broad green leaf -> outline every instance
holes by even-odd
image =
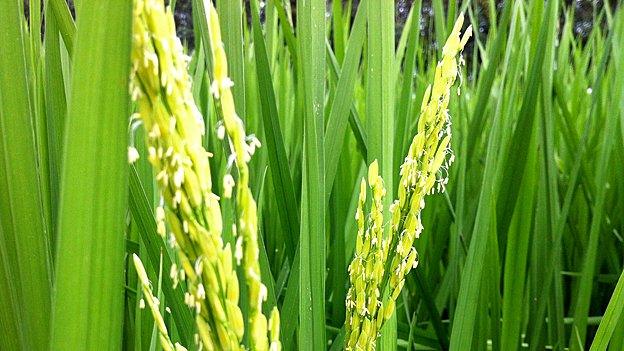
[[[117,349],[121,347],[123,311],[124,229],[127,195],[127,131],[129,112],[128,80],[130,69],[131,24],[132,2],[120,0],[103,2],[89,0],[80,2],[75,50],[72,68],[72,86],[65,129],[65,140],[61,180],[60,204],[58,218],[58,246],[56,262],[56,277],[53,298],[52,333],[50,348],[54,350],[79,349]]]
[[[15,340],[7,341],[7,348],[14,349],[45,350],[49,339],[51,301],[50,296],[52,279],[50,239],[44,208],[45,195],[41,192],[44,187],[41,182],[38,163],[40,155],[35,138],[35,121],[42,117],[36,113],[33,91],[39,88],[33,87],[32,70],[26,33],[23,25],[22,6],[20,1],[5,1],[0,4],[0,190],[0,258],[2,262],[2,288],[6,289],[0,298],[1,324],[7,326],[6,330],[16,332]],[[16,316],[13,321],[6,316]]]
[[[300,81],[304,108],[303,165],[301,208],[300,250],[299,297],[299,346],[301,350],[320,350],[326,348],[325,331],[325,273],[326,269],[325,236],[326,197],[325,192],[324,122],[323,107],[325,99],[325,1],[317,0],[297,0],[297,22],[298,56],[300,71]]]

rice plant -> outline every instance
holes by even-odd
[[[5,0],[0,7],[0,350],[545,350],[624,350],[624,221],[624,165],[624,8],[614,1],[570,4],[562,0],[462,1],[181,0],[79,1]],[[192,41],[176,36],[175,12],[192,6]]]

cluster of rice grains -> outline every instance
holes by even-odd
[[[443,48],[442,57],[436,68],[433,85],[428,87],[424,95],[416,133],[401,169],[398,197],[389,208],[390,227],[384,237],[384,216],[383,199],[386,192],[382,179],[378,174],[378,165],[376,160],[369,166],[368,181],[372,194],[370,210],[365,218],[364,209],[366,202],[366,181],[362,179],[359,201],[356,215],[358,234],[354,257],[349,267],[351,285],[346,298],[346,327],[345,350],[374,350],[382,325],[394,312],[396,301],[404,284],[405,275],[418,264],[417,253],[412,245],[423,229],[420,214],[425,205],[424,198],[428,193],[443,192],[447,180],[447,169],[453,161],[453,155],[450,148],[451,132],[448,108],[451,88],[458,74],[458,64],[456,57],[463,48],[471,33],[470,26],[462,37],[460,32],[463,24],[463,16],[459,16],[451,34]]]
[[[233,261],[242,262],[249,300],[248,332],[250,345],[253,350],[280,350],[279,333],[279,315],[274,308],[269,321],[262,313],[262,305],[267,293],[260,276],[256,205],[249,188],[249,172],[247,164],[259,142],[254,138],[247,137],[241,120],[236,114],[230,89],[232,83],[227,76],[227,63],[221,40],[218,18],[211,1],[206,1],[214,71],[212,90],[225,130],[219,131],[220,136],[227,137],[232,148],[238,176],[236,187],[236,206],[238,222],[234,231],[238,233],[236,249],[224,243],[222,237],[222,221],[219,197],[213,193],[208,159],[210,155],[201,144],[205,128],[203,119],[192,97],[190,76],[187,71],[188,57],[184,55],[179,39],[176,37],[172,12],[161,0],[135,0],[134,9],[131,93],[138,106],[137,116],[147,129],[148,157],[157,174],[156,179],[165,204],[156,210],[159,234],[166,235],[166,222],[172,234],[170,240],[177,253],[181,268],[172,267],[172,279],[185,279],[187,288],[185,302],[195,311],[198,334],[196,340],[200,348],[211,350],[243,350],[242,342],[245,326],[239,303],[239,282]],[[231,191],[235,184],[232,175],[224,178],[224,196],[231,196]],[[171,342],[166,340],[166,328],[162,331],[158,325],[164,349],[171,349]]]

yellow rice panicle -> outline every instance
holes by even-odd
[[[369,166],[368,181],[372,195],[371,207],[368,218],[368,225],[365,229],[365,221],[363,209],[366,201],[366,181],[362,178],[356,218],[358,225],[358,233],[354,258],[349,267],[349,274],[351,285],[347,293],[347,315],[345,345],[346,350],[357,350],[374,348],[378,332],[383,320],[382,295],[383,263],[387,259],[389,238],[384,238],[383,211],[384,213],[383,203],[386,192],[382,179],[379,175],[379,168],[376,160]]]
[[[171,9],[165,7],[161,0],[135,0],[134,8],[131,93],[138,106],[138,116],[142,121],[148,133],[148,159],[155,169],[157,182],[164,199],[164,208],[157,209],[158,227],[161,234],[165,231],[163,221],[167,222],[172,234],[170,241],[178,254],[182,268],[180,272],[173,271],[172,275],[186,280],[188,288],[184,301],[195,311],[199,343],[205,350],[240,350],[244,329],[243,317],[238,304],[238,280],[232,263],[233,257],[230,246],[223,244],[221,211],[218,197],[213,193],[208,158],[210,154],[202,147],[202,135],[205,128],[203,119],[191,95],[191,81],[187,71],[188,57],[184,55],[180,41],[176,36]]]
[[[238,176],[236,188],[237,215],[238,219],[237,232],[242,240],[243,253],[242,258],[245,277],[249,293],[249,323],[251,330],[250,336],[255,350],[268,350],[270,344],[273,349],[280,349],[280,343],[270,343],[268,336],[269,327],[267,319],[262,313],[262,304],[267,298],[267,289],[261,281],[259,261],[257,207],[249,185],[249,172],[248,163],[256,148],[260,146],[259,140],[252,136],[247,136],[241,118],[237,115],[231,90],[233,83],[228,76],[227,60],[221,37],[219,21],[217,13],[211,1],[205,1],[208,19],[208,25],[213,66],[213,82],[211,86],[211,91],[220,110],[226,134],[232,149]],[[279,319],[278,313],[275,309],[271,318]],[[279,323],[274,323],[272,328],[279,328]],[[278,333],[272,330],[272,335]]]
[[[279,315],[276,309],[268,322],[261,309],[267,293],[260,276],[256,205],[249,188],[249,171],[247,165],[256,147],[260,146],[258,140],[246,136],[243,124],[236,114],[230,88],[233,84],[227,76],[227,63],[220,37],[218,17],[211,1],[206,2],[215,78],[212,89],[219,106],[228,138],[234,152],[238,175],[236,194],[239,238],[234,253],[228,243],[224,245],[222,238],[222,222],[219,198],[213,193],[208,158],[210,154],[202,147],[202,138],[205,128],[203,119],[192,97],[191,80],[187,71],[188,57],[183,54],[182,47],[176,35],[171,9],[164,6],[162,0],[136,0],[134,9],[133,62],[131,89],[133,98],[138,104],[138,116],[143,122],[148,132],[148,159],[157,172],[156,178],[166,206],[157,208],[157,227],[160,234],[165,235],[165,221],[173,233],[170,240],[177,252],[181,265],[180,271],[173,269],[171,274],[175,285],[178,279],[186,279],[188,288],[184,301],[196,311],[197,338],[202,347],[209,350],[243,350],[241,343],[244,332],[244,324],[239,302],[239,287],[233,259],[242,260],[244,273],[249,288],[250,312],[249,318],[251,347],[255,350],[280,350],[279,336]],[[228,196],[235,182],[229,174],[224,180],[224,195]]]
[[[383,215],[382,198],[385,192],[382,179],[378,175],[378,167],[376,159],[369,167],[369,182],[373,195],[368,226],[365,226],[363,208],[366,201],[366,186],[363,178],[356,216],[358,231],[355,254],[349,269],[351,285],[346,298],[347,312],[345,350],[374,350],[383,323],[392,316],[407,273],[418,264],[418,256],[413,244],[423,230],[420,214],[425,205],[425,195],[435,192],[443,192],[448,181],[447,170],[454,158],[450,147],[451,133],[451,124],[448,108],[451,88],[458,74],[458,63],[456,57],[463,48],[471,34],[471,27],[461,36],[464,15],[460,15],[443,49],[441,61],[436,66],[433,85],[428,87],[424,95],[417,130],[400,171],[400,180],[397,198],[390,207],[390,228],[387,236],[383,238]],[[388,298],[382,298],[387,288]]]

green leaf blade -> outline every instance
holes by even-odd
[[[127,132],[129,110],[128,79],[130,68],[132,2],[115,0],[106,2],[86,1],[81,3],[72,72],[72,87],[66,129],[58,229],[58,244],[51,345],[52,350],[104,348],[117,350],[121,345],[123,306],[124,229],[127,194]]]

